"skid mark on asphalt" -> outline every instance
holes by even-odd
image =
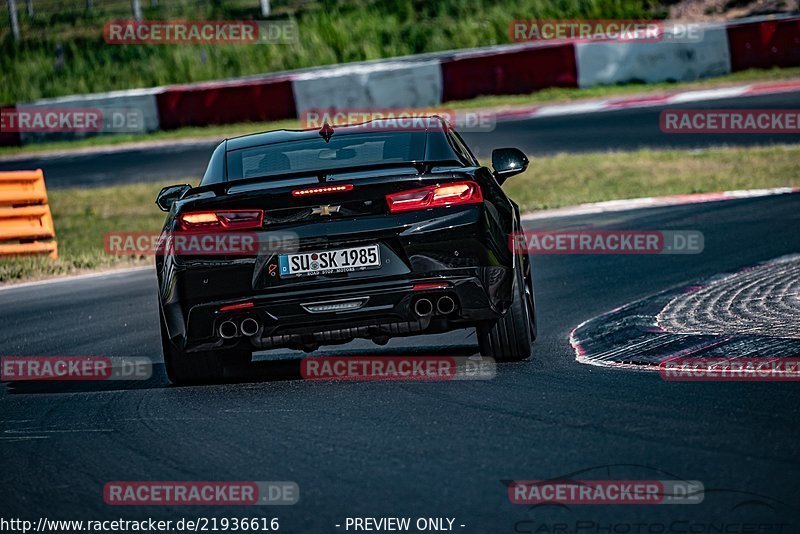
[[[658,326],[672,333],[729,335],[746,334],[756,334],[766,336],[800,338],[800,255],[794,255],[738,272],[703,287],[696,287],[690,292],[675,296],[657,316]]]
[[[23,434],[21,435],[30,434],[59,434],[82,433],[97,433],[95,432],[103,433],[116,432],[112,429],[20,429],[18,430],[5,430],[4,434]],[[32,439],[41,439],[48,438],[51,436],[31,436]],[[26,436],[12,436],[12,438],[20,439]]]
[[[64,434],[92,432],[114,432],[114,430],[108,429],[53,429],[31,428],[25,428],[21,429],[14,429],[4,430],[2,434],[10,434],[10,436],[0,436],[0,441],[7,443],[21,442],[25,441],[50,439],[52,434]]]
[[[794,326],[767,330],[759,318],[747,315],[761,313],[762,307],[771,307],[770,315],[776,313],[772,306],[779,306],[784,310],[797,309],[797,303],[786,304],[786,300],[797,299],[797,272],[792,265],[797,261],[797,256],[788,256],[731,273],[718,275],[691,285],[665,291],[618,308],[583,323],[572,331],[570,338],[578,363],[613,367],[656,370],[659,363],[666,358],[684,357],[767,358],[795,357],[800,355],[800,339],[786,335],[795,333]],[[692,327],[688,333],[682,328],[677,332],[667,330],[659,322],[662,313],[672,302],[684,302],[686,295],[698,294],[705,295],[696,304],[717,306],[710,312],[729,317],[723,329],[715,318],[706,328],[700,308],[687,308],[680,305],[680,310],[697,309],[695,315],[689,315]],[[752,272],[763,274],[768,272],[770,277],[760,284],[756,281],[751,290],[743,291]],[[765,295],[771,291],[782,296],[776,303]]]

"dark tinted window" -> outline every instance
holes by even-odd
[[[228,180],[234,180],[261,177],[279,176],[292,173],[307,172],[311,173],[349,167],[354,167],[390,163],[399,163],[423,160],[425,155],[425,132],[396,132],[387,133],[351,134],[332,138],[326,143],[322,138],[310,140],[277,143],[232,151],[228,152]]]

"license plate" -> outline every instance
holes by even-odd
[[[288,254],[279,256],[280,277],[327,275],[328,274],[358,271],[381,268],[381,262],[378,244],[360,247],[294,254]]]

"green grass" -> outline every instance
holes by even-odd
[[[560,154],[552,157],[536,158],[524,174],[509,179],[504,189],[526,211],[554,208],[590,202],[650,196],[696,193],[730,190],[790,186],[800,186],[800,145],[780,145],[768,147],[742,148],[720,148],[701,150],[643,150],[631,152],[577,154]]]
[[[651,0],[273,0],[273,19],[292,19],[298,24],[299,42],[289,45],[109,45],[104,42],[102,33],[105,22],[112,19],[130,19],[129,2],[96,2],[94,11],[85,10],[83,1],[45,3],[40,0],[33,3],[39,8],[32,19],[27,16],[23,2],[18,1],[22,40],[16,44],[10,35],[7,9],[0,9],[0,70],[3,74],[3,83],[0,87],[0,103],[10,104],[46,97],[217,79],[274,72],[312,66],[376,59],[452,49],[509,43],[508,26],[513,19],[596,18],[642,19],[663,18],[666,12],[663,3]],[[144,1],[144,18],[148,20],[182,19],[205,20],[257,20],[262,18],[255,0],[227,0],[218,2],[190,0],[161,1],[156,8]],[[56,57],[57,46],[63,51],[61,60]]]
[[[0,282],[41,278],[97,270],[153,264],[153,256],[131,256],[111,255],[104,253],[104,236],[109,232],[159,232],[165,216],[153,202],[162,184],[137,184],[131,185],[97,188],[78,188],[48,191],[48,195],[57,235],[59,258],[53,261],[43,257],[11,258],[0,258]]]
[[[468,100],[444,103],[440,108],[462,110],[466,109],[495,108],[575,101],[588,98],[606,98],[636,94],[647,95],[667,91],[704,89],[757,81],[775,81],[800,79],[800,67],[794,68],[762,70],[755,69],[694,82],[647,84],[628,84],[581,89],[573,88],[550,88],[526,95],[486,96]],[[244,123],[187,128],[136,135],[132,134],[97,136],[73,141],[51,142],[28,145],[21,147],[0,147],[0,156],[43,152],[93,147],[121,145],[127,143],[169,141],[196,138],[215,138],[220,139],[257,132],[284,128],[293,129],[301,127],[298,120],[284,120],[272,122]]]
[[[552,208],[582,203],[635,197],[783,186],[800,186],[800,145],[747,148],[721,148],[698,151],[667,150],[661,151],[646,150],[627,153],[564,154],[534,159],[526,173],[511,178],[504,187],[525,211]],[[59,260],[37,258],[0,260],[0,283],[92,270],[152,264],[153,256],[133,257],[108,255],[104,251],[104,237],[107,232],[159,231],[165,215],[152,203],[161,184],[139,184],[103,188],[55,190],[49,193],[59,244]]]

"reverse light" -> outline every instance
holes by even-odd
[[[467,181],[427,187],[386,195],[386,200],[391,213],[441,207],[479,203],[483,201],[481,189],[476,182]]]
[[[355,187],[351,184],[342,184],[338,185],[322,186],[303,189],[293,190],[292,195],[296,197],[330,193],[337,193],[350,191]]]
[[[253,229],[260,228],[263,223],[263,210],[227,210],[223,211],[188,212],[179,215],[179,224],[181,229],[185,231],[206,230],[232,230]]]

